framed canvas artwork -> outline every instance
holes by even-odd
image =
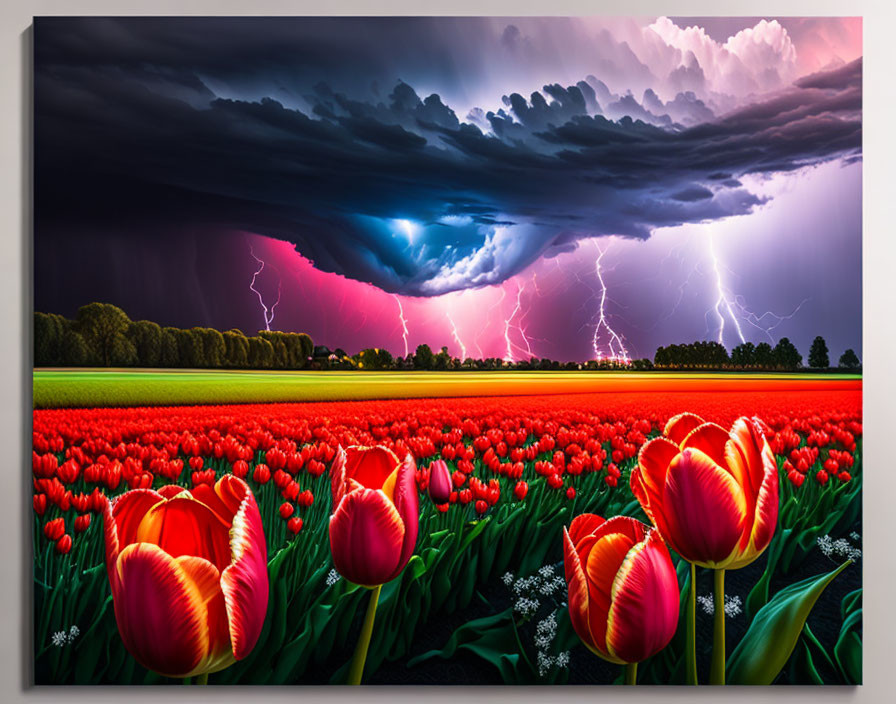
[[[825,685],[862,683],[862,20],[848,17],[42,17],[34,19],[33,604],[33,671],[36,684],[384,684]]]

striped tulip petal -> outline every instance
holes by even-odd
[[[746,519],[746,504],[742,490],[730,473],[720,467],[700,450],[689,448],[676,457],[671,463],[663,497],[664,513],[669,533],[666,537],[673,548],[689,561],[709,567],[723,567],[737,547]]]
[[[704,423],[690,432],[681,443],[681,449],[693,448],[701,451],[722,468],[726,468],[725,456],[727,443],[729,439],[729,434],[725,429],[714,423]]]
[[[347,493],[331,517],[329,531],[332,556],[336,570],[351,582],[367,586],[382,584],[394,578],[400,569],[405,533],[405,526],[396,507],[382,491],[370,489],[362,489]]]
[[[261,632],[267,610],[269,587],[269,580],[267,568],[267,552],[261,517],[255,500],[245,483],[240,482],[243,488],[243,496],[233,520],[230,541],[232,562],[224,569],[221,580],[221,587],[224,594],[234,657],[239,660],[249,654],[255,645]],[[233,497],[240,487],[228,485],[219,486],[217,490],[227,498]]]
[[[206,613],[205,624],[208,634],[208,650],[203,659],[194,670],[201,672],[215,672],[232,664],[235,660],[231,644],[224,594],[221,588],[219,570],[204,558],[188,556],[175,557],[175,563],[181,568],[192,583],[198,596],[198,602],[195,606],[199,614]]]
[[[385,481],[400,464],[398,457],[390,449],[380,446],[373,447],[350,447],[346,449],[345,473],[346,479],[353,479],[363,486],[372,489],[381,489]]]
[[[657,653],[665,647],[674,635],[677,627],[679,614],[679,589],[675,570],[668,552],[657,531],[651,531],[646,539],[631,549],[615,578],[612,590],[612,603],[608,617],[606,641],[609,652],[623,662],[639,662]]]
[[[662,435],[677,445],[680,445],[688,434],[693,430],[704,423],[703,419],[695,414],[686,412],[673,417],[667,422]]]
[[[148,511],[139,525],[137,533],[137,542],[156,544],[173,557],[184,555],[202,557],[212,562],[219,570],[223,570],[231,561],[228,524],[221,520],[209,507],[195,499],[187,493],[182,493],[169,500],[158,503]]]
[[[146,667],[167,676],[178,677],[192,676],[209,652],[209,633],[207,627],[207,614],[196,586],[177,561],[154,544],[136,543],[123,548],[114,567],[118,577],[113,599],[117,624],[124,644],[137,661]]]
[[[565,578],[568,584],[568,603],[571,622],[576,633],[585,645],[594,652],[599,653],[591,632],[589,616],[589,606],[590,600],[587,579],[580,559],[569,532],[564,527],[564,564]]]

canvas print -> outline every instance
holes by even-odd
[[[44,17],[34,19],[33,456],[33,660],[33,681],[41,685],[472,685],[854,685],[862,683],[862,22],[860,17]]]

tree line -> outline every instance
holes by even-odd
[[[196,368],[275,369],[301,369],[306,367],[313,351],[313,342],[307,334],[264,331],[250,337],[236,328],[222,332],[211,328],[195,327],[187,329],[163,327],[152,321],[132,321],[122,309],[108,303],[91,303],[81,307],[73,321],[60,315],[34,312],[34,366],[173,367]]]
[[[674,344],[658,348],[654,357],[654,367],[658,369],[693,369],[697,370],[722,369],[770,371],[792,371],[804,368],[802,355],[788,337],[782,337],[775,346],[765,342],[757,344],[746,342],[734,347],[730,354],[722,344],[714,341],[701,341],[688,344]],[[831,368],[828,347],[823,337],[818,336],[813,340],[808,357],[808,368],[822,370]],[[854,350],[848,349],[840,356],[838,365],[840,369],[853,371],[861,368],[861,363]]]
[[[163,327],[152,321],[132,321],[123,310],[111,304],[94,302],[81,307],[73,321],[60,315],[34,312],[34,366],[73,366],[264,369],[419,370],[445,371],[534,370],[640,371],[661,370],[774,370],[789,371],[803,368],[802,355],[788,338],[783,338],[773,347],[768,343],[742,343],[729,352],[719,342],[705,341],[659,347],[653,359],[636,359],[626,363],[608,359],[580,362],[566,362],[536,357],[510,362],[498,357],[481,359],[452,357],[445,345],[437,353],[427,344],[418,345],[415,351],[405,356],[394,356],[384,348],[366,348],[351,356],[341,349],[331,350],[324,346],[315,346],[308,334],[261,330],[255,336],[247,336],[238,329],[223,331],[202,327],[189,328]],[[827,369],[831,367],[827,345],[819,335],[812,343],[808,358],[810,369]],[[859,370],[861,363],[854,351],[849,348],[839,359],[839,368],[847,370]]]

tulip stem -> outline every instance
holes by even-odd
[[[196,685],[207,685],[208,681],[209,673],[205,672],[197,676],[195,682]]]
[[[690,574],[689,591],[686,630],[687,641],[686,648],[686,666],[687,684],[692,685],[697,685],[698,681],[696,657],[696,627],[695,623],[696,615],[696,567],[694,563],[690,563]]]
[[[638,662],[626,664],[625,669],[625,685],[637,685],[637,670]]]
[[[716,685],[725,685],[725,666],[726,662],[725,641],[725,626],[724,569],[714,569],[714,591],[713,595],[714,615],[714,636],[710,679],[710,683]]]
[[[378,600],[382,585],[378,585],[371,590],[370,597],[365,617],[355,650],[349,672],[347,684],[352,685],[360,685],[362,680],[366,660],[376,613]]]

